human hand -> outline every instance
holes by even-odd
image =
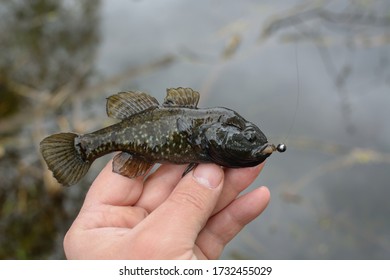
[[[182,178],[182,174],[186,166],[166,164],[160,166],[152,175],[130,179],[111,172],[112,165],[110,161],[96,179],[87,194],[82,209],[64,238],[64,248],[67,258],[72,259],[215,259],[219,257],[226,244],[247,224],[263,212],[270,199],[269,189],[261,187],[239,197],[239,193],[249,186],[261,171],[263,164],[256,167],[224,170],[215,164],[201,164]]]

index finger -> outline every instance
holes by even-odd
[[[88,206],[96,203],[115,206],[123,206],[132,205],[136,203],[140,196],[142,192],[144,176],[140,176],[136,178],[131,179],[121,175],[117,174],[112,171],[112,160],[110,160],[100,173],[92,184],[89,190],[85,199],[84,206]]]
[[[225,181],[221,196],[213,213],[215,214],[224,208],[229,204],[245,189],[250,186],[250,185],[256,178],[259,174],[263,168],[265,163],[263,163],[254,167],[240,168],[230,168],[225,170]]]

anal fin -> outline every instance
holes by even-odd
[[[146,161],[138,157],[136,157],[130,154],[125,152],[121,152],[114,157],[113,162],[113,172],[117,173],[123,176],[125,176],[129,178],[134,178],[145,174],[153,164]]]

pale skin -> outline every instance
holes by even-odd
[[[224,169],[214,164],[201,164],[182,178],[182,174],[186,166],[166,164],[161,166],[151,175],[130,179],[112,172],[112,165],[110,161],[96,179],[90,188],[78,216],[64,238],[64,248],[67,259],[218,259],[226,244],[243,229],[243,227],[261,214],[269,202],[270,194],[266,187],[260,187],[240,196],[241,192],[249,186],[259,174],[264,164],[255,167],[235,169]]]

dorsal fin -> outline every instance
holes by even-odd
[[[163,106],[166,107],[178,107],[197,108],[197,105],[199,101],[200,96],[198,92],[193,90],[190,88],[184,88],[181,87],[177,88],[173,88],[167,89],[167,94],[164,100]]]
[[[159,104],[157,100],[153,97],[145,93],[141,92],[135,92],[130,91],[126,92],[121,92],[117,94],[111,96],[107,98],[106,110],[108,116],[114,118],[122,120],[128,118],[133,115],[139,113],[148,109],[156,108]]]

